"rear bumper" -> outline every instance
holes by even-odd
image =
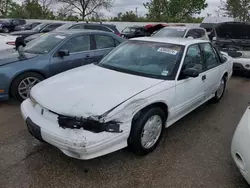
[[[127,140],[129,135],[130,129],[130,122],[121,125],[123,132],[121,133],[107,133],[109,132],[94,133],[81,129],[64,129],[59,126],[56,120],[56,115],[51,115],[45,118],[45,115],[41,115],[32,105],[30,99],[26,99],[21,105],[21,112],[23,117],[26,121],[30,121],[34,126],[32,128],[38,132],[33,132],[32,136],[33,134],[37,139],[42,140],[58,148],[65,154],[68,156],[79,159],[89,159],[98,157],[118,150],[123,148],[127,146]]]

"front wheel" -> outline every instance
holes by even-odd
[[[214,103],[215,102],[219,102],[223,96],[225,91],[226,85],[226,77],[225,76],[221,79],[219,87],[215,94],[214,98],[212,99]]]
[[[30,91],[32,87],[44,79],[43,76],[37,73],[33,72],[27,72],[20,75],[16,78],[14,80],[11,86],[11,94],[13,98],[17,100],[22,101],[30,97]]]
[[[130,135],[128,141],[128,146],[131,151],[138,155],[145,155],[151,152],[156,148],[159,143],[162,136],[163,130],[165,123],[166,119],[165,114],[160,108],[156,107],[157,108],[152,108],[142,112],[142,114],[133,122]]]

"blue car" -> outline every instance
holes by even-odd
[[[114,48],[124,41],[124,39],[112,33],[89,30],[82,31],[72,30],[68,30],[66,31],[56,31],[45,34],[42,36],[27,43],[23,50],[23,55],[14,50],[10,50],[0,51],[0,100],[7,100],[12,97],[13,98],[21,101],[29,97],[30,89],[39,82],[49,77],[70,69],[89,64],[98,62]]]

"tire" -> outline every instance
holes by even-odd
[[[143,156],[153,151],[158,145],[160,141],[162,136],[163,130],[165,126],[166,117],[164,111],[157,107],[154,107],[141,112],[141,114],[133,121],[130,134],[128,141],[128,149],[137,155]],[[148,145],[150,147],[146,147],[147,145],[143,145],[143,138],[144,136],[143,131],[144,133],[148,132],[143,130],[146,129],[147,122],[153,117],[157,119],[157,120],[161,119],[161,126],[160,131],[156,131],[155,133],[158,132],[157,135],[153,133],[154,137],[158,137],[156,140],[155,138],[152,146]]]
[[[13,98],[22,102],[24,100],[29,97],[29,93],[28,94],[26,98],[20,94],[19,90],[20,87],[21,89],[23,85],[24,87],[24,81],[26,85],[27,81],[27,79],[34,83],[33,85],[31,84],[27,84],[28,85],[26,88],[28,87],[29,92],[30,91],[31,88],[38,83],[43,80],[44,80],[44,77],[38,73],[32,72],[26,72],[16,77],[13,81],[11,85],[10,91],[11,95]],[[25,90],[27,91],[27,89],[22,90],[20,90],[22,93]],[[33,82],[35,81],[36,78],[37,80],[37,82]]]
[[[211,100],[215,103],[216,103],[220,101],[224,95],[225,90],[226,86],[226,77],[224,76],[221,80],[219,88],[216,92],[214,98]],[[222,88],[221,87],[222,82],[224,82],[223,86],[222,87]],[[220,89],[222,89],[221,92]]]
[[[9,29],[7,28],[3,28],[3,32],[5,33],[9,33]]]

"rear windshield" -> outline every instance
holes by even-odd
[[[218,37],[220,38],[235,39],[250,39],[250,24],[223,24],[216,28],[216,32]]]
[[[107,27],[111,29],[115,32],[119,32],[116,27],[115,25],[104,25]]]
[[[160,29],[160,30],[152,35],[152,36],[157,37],[182,37],[180,38],[184,37],[186,30],[185,28],[168,28],[167,27]]]

